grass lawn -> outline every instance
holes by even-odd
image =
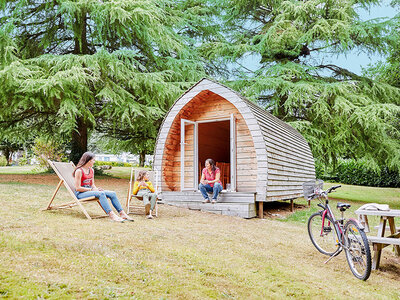
[[[37,166],[27,165],[25,166],[8,166],[0,167],[0,174],[35,174],[40,173],[43,171],[37,170]]]
[[[37,166],[34,166],[28,165],[26,166],[14,166],[0,167],[0,174],[16,175],[17,174],[42,174],[43,170],[38,169]],[[109,170],[105,170],[104,173],[107,176],[115,177],[117,178],[130,179],[131,167],[111,167],[113,168]],[[138,166],[138,169],[147,169],[145,168],[139,168]]]
[[[113,168],[109,170],[105,170],[104,173],[113,177],[127,179],[129,180],[130,178],[131,171],[131,167],[111,167]],[[138,167],[137,169],[149,169],[147,168],[142,168]]]
[[[400,297],[400,260],[395,257],[389,247],[384,249],[381,264],[382,270],[372,272],[370,279],[366,282],[359,281],[351,273],[343,254],[324,265],[326,257],[317,252],[309,240],[305,223],[299,215],[309,216],[314,207],[297,212],[285,222],[272,219],[243,219],[160,205],[160,217],[150,221],[141,216],[135,216],[135,223],[114,223],[106,219],[87,220],[79,210],[40,211],[46,206],[58,180],[56,175],[0,175],[0,189],[2,193],[2,204],[0,208],[0,298],[29,298],[74,299],[78,298],[101,299],[117,298],[144,299],[250,299],[283,298],[393,299]],[[127,193],[128,179],[98,178],[97,185],[116,191],[122,203]],[[61,190],[55,201],[71,200],[66,191]],[[96,204],[87,205],[90,212],[102,212]]]
[[[330,197],[346,200],[365,203],[373,203],[388,204],[392,208],[400,209],[400,188],[381,188],[373,187],[359,186],[340,184],[343,186],[334,192],[330,194]],[[324,189],[325,189],[334,185],[337,185],[337,183],[324,183]]]

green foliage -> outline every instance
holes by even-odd
[[[0,79],[2,83],[0,94],[0,128],[10,134],[18,130],[21,137],[40,133],[66,140],[71,140],[72,157],[77,158],[87,149],[87,140],[94,128],[105,135],[128,143],[132,153],[142,152],[151,153],[154,143],[142,143],[143,140],[155,140],[158,128],[165,113],[175,98],[193,82],[204,76],[204,67],[193,46],[201,41],[192,39],[198,33],[206,39],[216,28],[208,27],[212,16],[207,15],[209,8],[200,1],[164,1],[153,0],[131,1],[126,0],[110,1],[53,1],[49,2],[16,0],[12,1],[0,1],[2,9],[0,20]]]
[[[373,169],[368,165],[367,161],[359,160],[360,161],[352,160],[340,160],[335,170],[332,170],[328,168],[325,169],[321,164],[316,164],[316,177],[322,179],[347,184],[380,187],[400,187],[400,172],[391,170],[386,166],[379,169]]]
[[[24,166],[28,164],[28,159],[26,155],[24,154],[20,159],[19,157],[18,164],[20,166]]]
[[[7,165],[7,161],[5,157],[4,156],[0,156],[0,166],[6,166]]]
[[[224,38],[201,46],[202,54],[214,61],[222,60],[233,64],[248,55],[258,58],[260,67],[254,71],[238,63],[234,71],[235,79],[227,84],[237,90],[301,132],[309,143],[315,157],[327,164],[334,166],[339,158],[353,158],[366,160],[370,166],[386,165],[393,169],[400,169],[400,129],[398,125],[400,114],[400,90],[391,84],[356,75],[343,67],[330,64],[325,62],[330,55],[345,54],[352,50],[370,53],[374,52],[383,53],[387,50],[391,42],[390,29],[394,24],[394,20],[379,20],[361,21],[358,15],[360,6],[369,9],[377,1],[367,0],[362,2],[349,0],[329,1],[321,0],[299,1],[242,1],[222,0],[217,2],[226,9],[223,15]]]
[[[96,161],[95,164],[95,166],[105,166],[103,165],[118,167],[132,167],[133,165],[134,164],[123,162],[119,162],[103,161]]]
[[[39,168],[50,170],[52,170],[47,161],[47,160],[58,161],[68,161],[62,147],[60,144],[52,140],[48,140],[41,138],[37,138],[32,148],[34,154],[39,163]]]

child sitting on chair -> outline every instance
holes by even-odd
[[[149,219],[153,219],[152,212],[154,209],[157,199],[157,195],[154,188],[152,184],[149,180],[149,175],[147,171],[143,170],[139,172],[137,179],[134,184],[133,190],[133,194],[140,196],[143,196],[143,202],[145,206],[145,211],[146,217]],[[149,198],[151,198],[150,202]]]

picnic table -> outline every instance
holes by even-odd
[[[375,210],[359,209],[354,212],[358,215],[361,223],[364,227],[364,231],[369,234],[370,230],[368,220],[368,216],[380,216],[380,222],[378,227],[378,231],[376,236],[367,235],[368,240],[372,244],[374,253],[372,264],[372,269],[374,270],[379,268],[380,259],[382,249],[390,245],[394,245],[394,251],[396,256],[400,256],[400,233],[399,229],[396,229],[394,217],[400,217],[400,210],[391,209],[389,210]],[[388,228],[390,230],[390,234],[384,236]],[[389,226],[387,229],[386,225],[388,221]]]

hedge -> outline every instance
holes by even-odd
[[[103,161],[96,161],[95,164],[95,166],[108,165],[116,167],[132,167],[133,165],[134,164],[123,162],[119,162]]]
[[[369,169],[363,161],[349,160],[340,160],[335,172],[324,169],[321,164],[316,164],[316,177],[325,180],[339,182],[344,184],[359,185],[379,187],[400,187],[400,173],[396,171],[390,170],[385,166],[379,171]]]

